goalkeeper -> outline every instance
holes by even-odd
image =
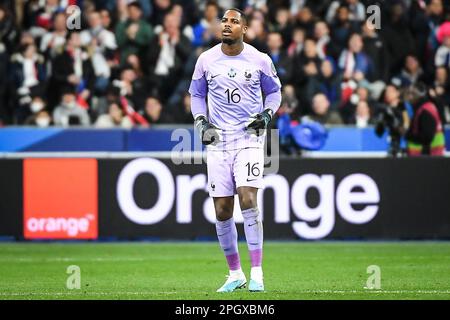
[[[242,41],[247,29],[247,20],[244,13],[237,9],[228,9],[221,20],[222,34],[222,42],[201,54],[197,60],[189,91],[191,95],[191,104],[196,126],[207,149],[208,192],[213,199],[216,215],[216,229],[219,242],[227,261],[229,270],[228,278],[218,292],[231,292],[247,285],[247,279],[241,268],[237,239],[237,230],[233,217],[234,195],[238,193],[239,203],[244,220],[244,227],[251,263],[250,280],[247,287],[251,291],[264,291],[262,264],[263,246],[263,230],[261,217],[257,205],[257,190],[263,188],[264,148],[266,129],[281,102],[281,84],[270,57]],[[263,104],[263,93],[265,97]]]

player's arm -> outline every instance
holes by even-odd
[[[263,113],[253,114],[249,119],[246,124],[247,129],[255,130],[256,134],[258,135],[262,134],[263,130],[267,128],[274,114],[278,109],[281,103],[281,83],[277,75],[276,70],[270,58],[267,55],[265,60],[264,60],[261,72],[260,81],[262,90],[265,96],[264,107]]]
[[[219,142],[219,133],[217,128],[207,120],[207,109],[206,98],[208,87],[202,64],[202,60],[200,56],[196,64],[194,72],[189,89],[191,101],[191,111],[195,121],[194,124],[198,131],[199,132],[202,143],[206,145],[213,144]]]

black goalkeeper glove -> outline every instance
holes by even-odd
[[[211,145],[209,144],[216,145],[221,140],[220,137],[220,129],[215,126],[209,122],[208,121],[205,116],[200,116],[198,117],[197,117],[194,124],[198,131],[200,135],[201,140],[204,145]]]
[[[263,135],[265,130],[268,126],[272,118],[273,113],[271,109],[267,109],[262,112],[257,114],[252,114],[249,119],[246,123],[246,130],[258,136]]]

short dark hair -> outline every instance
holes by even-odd
[[[137,9],[142,10],[142,7],[140,3],[138,2],[140,1],[132,1],[128,3],[127,6],[128,8],[132,7],[139,8]]]
[[[244,25],[247,25],[248,23],[248,19],[246,14],[241,10],[237,8],[232,8],[225,10],[228,11],[234,11],[240,13],[242,21],[243,21]]]
[[[215,0],[209,0],[208,2],[207,0],[207,4],[206,2],[205,8],[209,6],[213,6],[217,8],[217,9],[221,9],[220,8],[218,4]]]

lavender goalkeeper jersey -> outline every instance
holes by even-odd
[[[194,117],[201,114],[206,116],[210,122],[222,130],[223,141],[214,146],[208,146],[209,149],[238,149],[248,147],[263,147],[265,136],[258,137],[245,132],[245,123],[252,114],[261,112],[269,107],[275,113],[279,107],[281,100],[281,84],[272,61],[268,55],[261,52],[245,42],[241,54],[234,56],[228,56],[223,53],[219,44],[201,54],[197,61],[189,90],[191,97],[191,107]],[[263,93],[266,98],[263,102]]]

